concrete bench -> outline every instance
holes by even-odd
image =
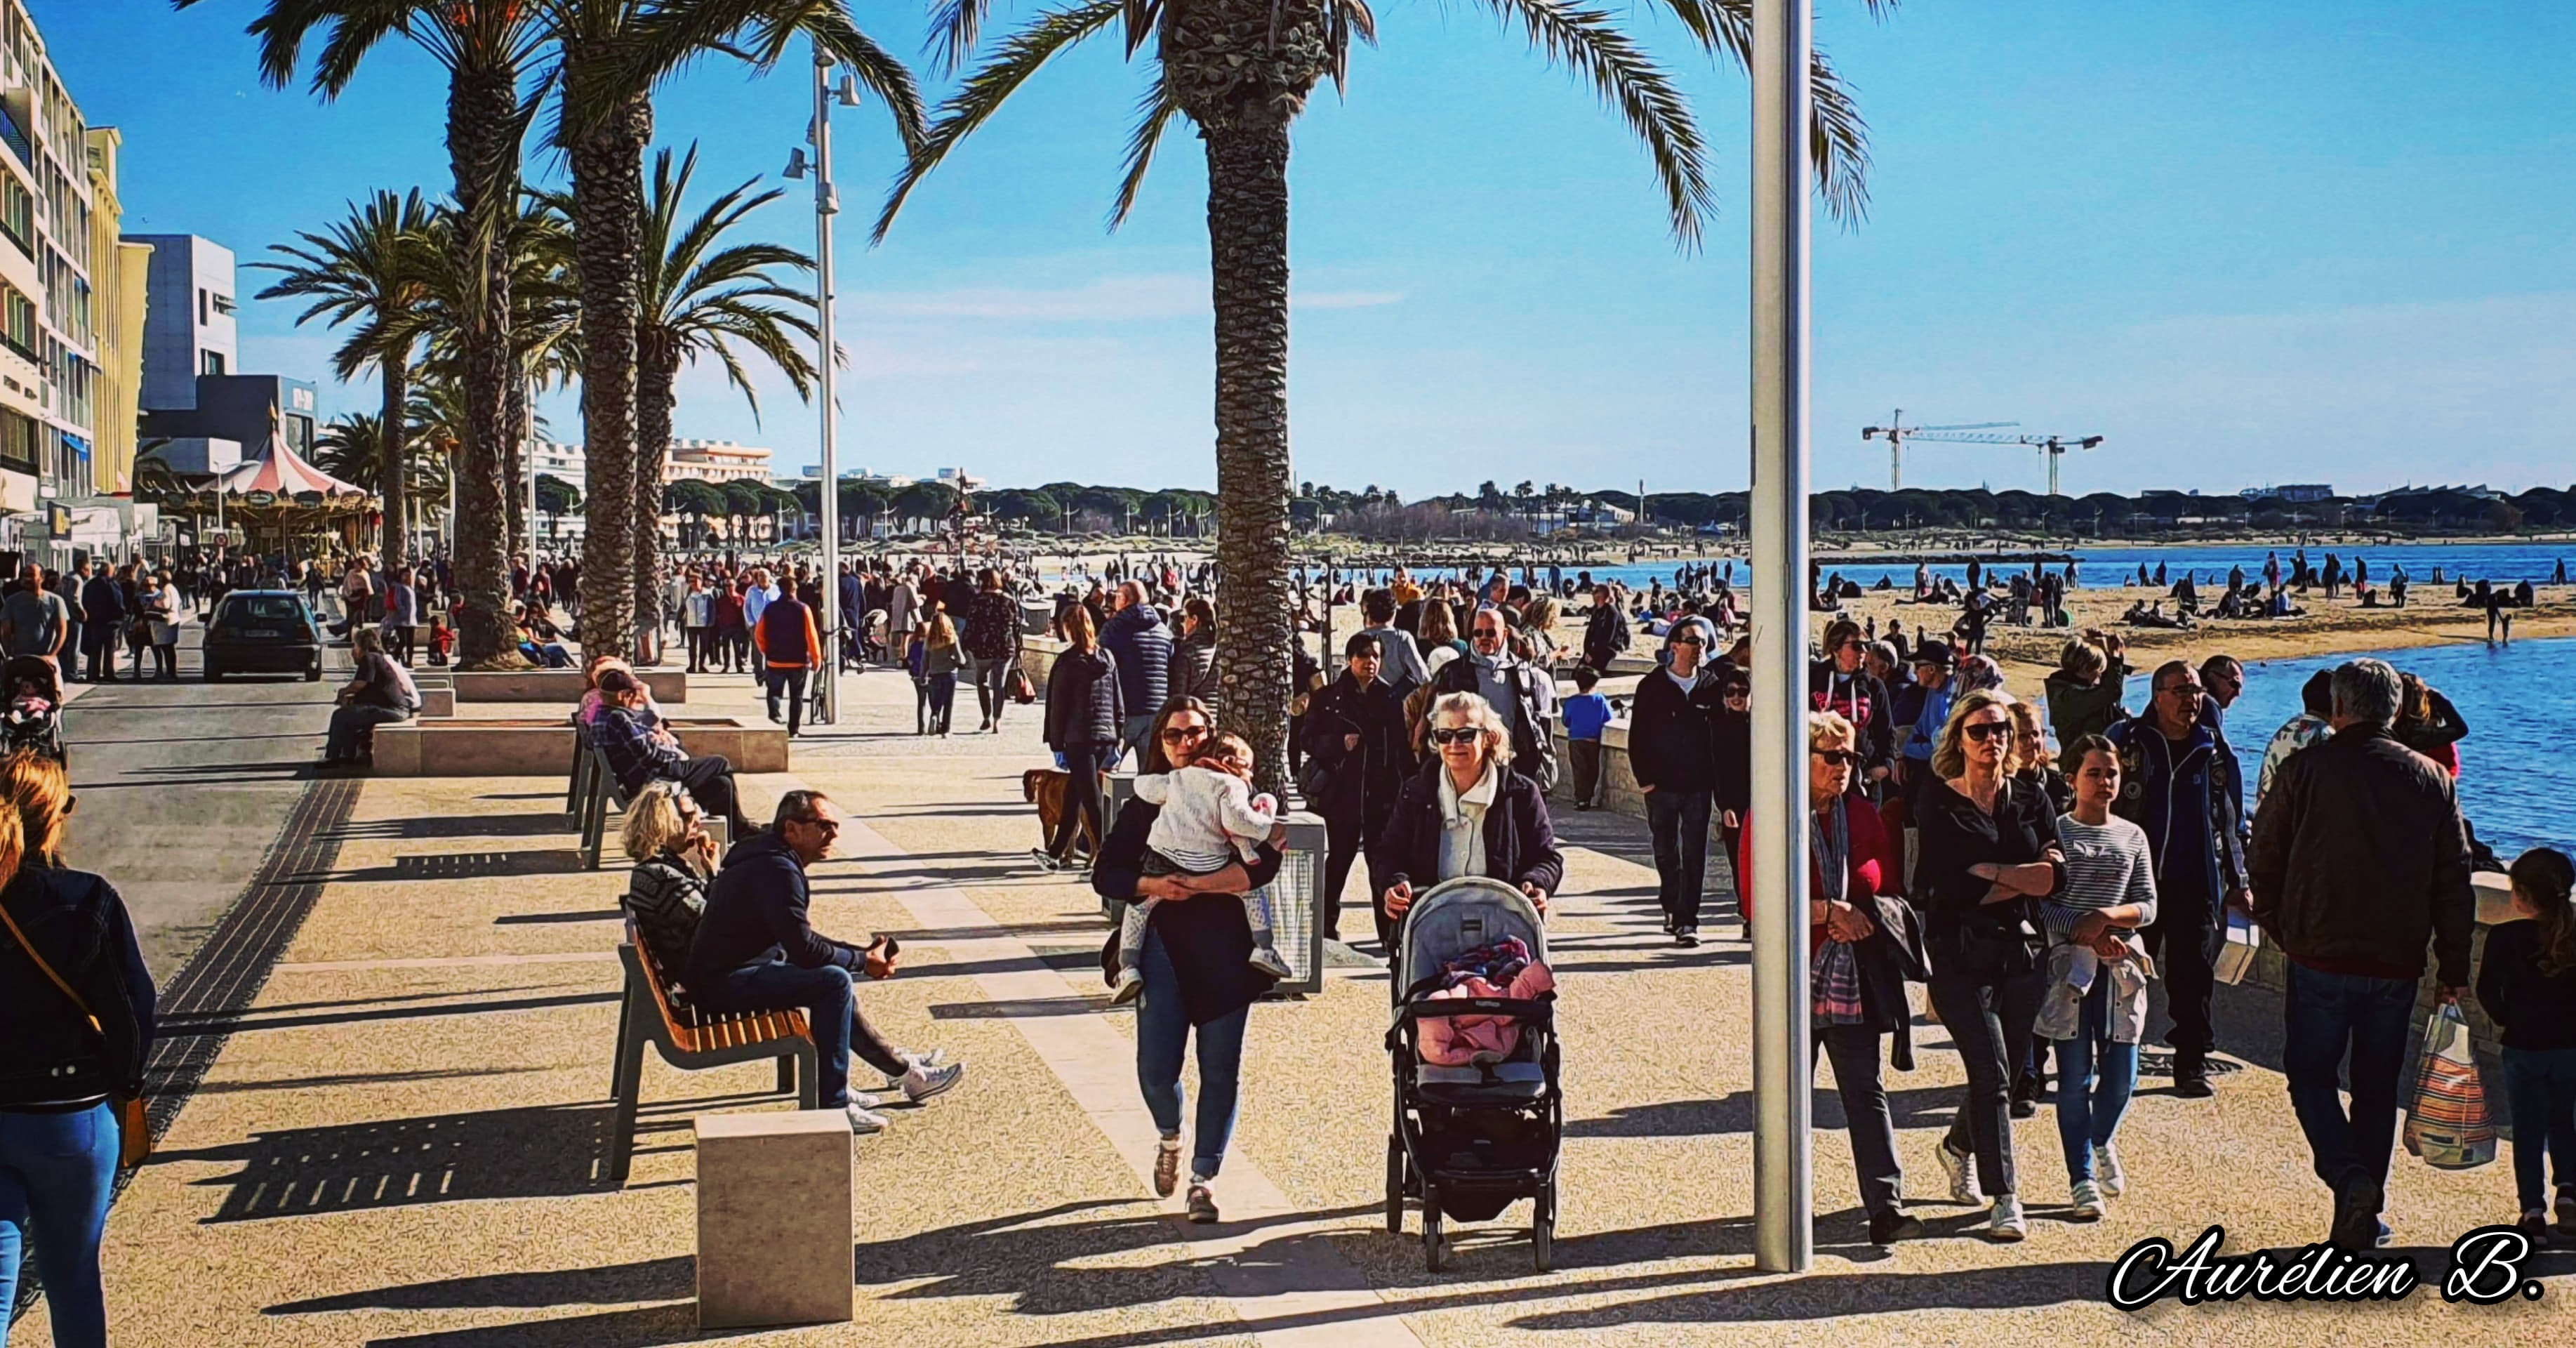
[[[707,1115],[695,1119],[698,1322],[705,1329],[846,1322],[854,1318],[852,1133],[838,1110]]]
[[[455,671],[450,677],[460,702],[548,702],[569,705],[578,703],[586,690],[584,677],[578,669],[507,671]],[[684,670],[646,669],[636,671],[658,704],[686,703],[688,675]]]
[[[609,1177],[622,1183],[630,1173],[645,1048],[650,1044],[670,1066],[686,1071],[764,1060],[776,1060],[778,1092],[796,1094],[801,1110],[818,1108],[817,1056],[803,1012],[796,1010],[721,1014],[697,1009],[673,998],[666,976],[638,940],[631,920],[618,951],[626,975],[612,1084],[615,1113]],[[849,1132],[847,1119],[836,1111],[845,1142]]]
[[[547,776],[566,771],[577,737],[567,719],[456,719],[410,720],[376,728],[375,771],[383,776]],[[789,741],[783,726],[737,717],[668,718],[665,722],[692,756],[722,755],[741,773],[776,773],[789,769]]]

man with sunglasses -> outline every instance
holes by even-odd
[[[876,1101],[849,1090],[849,1058],[853,1053],[894,1082],[915,1103],[952,1088],[963,1073],[963,1064],[932,1065],[940,1054],[910,1057],[876,1031],[858,1010],[852,976],[887,979],[897,972],[892,945],[882,937],[861,947],[823,936],[809,925],[809,868],[829,856],[844,823],[832,801],[818,791],[794,790],[781,797],[772,828],[736,843],[710,888],[683,980],[700,1005],[716,1011],[805,1010],[817,1052],[817,1088],[822,1108],[844,1110],[855,1133],[875,1133],[888,1122],[869,1108]]]
[[[1469,692],[1481,694],[1499,715],[1510,735],[1512,769],[1531,779],[1543,795],[1552,790],[1558,776],[1553,734],[1555,699],[1553,678],[1512,655],[1508,648],[1509,623],[1500,609],[1488,609],[1473,613],[1469,656],[1444,663],[1431,679],[1436,693]]]
[[[1639,681],[1632,707],[1629,743],[1632,772],[1645,794],[1665,930],[1682,947],[1696,946],[1711,816],[1718,777],[1718,722],[1724,711],[1720,678],[1703,664],[1708,639],[1698,627],[1678,625],[1669,638],[1670,663]]]
[[[2172,1022],[2165,1039],[2174,1050],[2175,1094],[2200,1099],[2213,1094],[2207,1080],[2207,1055],[2215,1046],[2212,1015],[2216,962],[2224,944],[2227,909],[2245,910],[2249,897],[2241,817],[2242,781],[2234,750],[2204,720],[2205,693],[2198,673],[2189,663],[2175,659],[2155,670],[2151,705],[2145,716],[2116,723],[2104,732],[2120,753],[2124,785],[2113,809],[2145,830],[2154,864],[2159,908],[2157,920],[2144,929],[2151,953],[2161,964]]]

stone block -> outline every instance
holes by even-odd
[[[569,706],[578,702],[584,691],[584,679],[579,669],[508,671],[458,671],[451,676],[459,700],[467,702],[554,702]],[[687,702],[687,673],[680,669],[647,669],[637,671],[657,703],[674,704]]]
[[[375,772],[383,776],[561,776],[569,771],[575,735],[566,719],[447,718],[413,719],[379,727],[375,733]],[[789,770],[789,743],[784,727],[737,717],[673,718],[665,722],[692,756],[722,755],[741,773],[779,773]]]
[[[419,691],[423,703],[417,715],[425,717],[446,718],[455,716],[456,695],[452,687],[419,685]]]
[[[706,1114],[695,1118],[698,1320],[702,1328],[848,1322],[854,1307],[852,1133],[841,1110]]]

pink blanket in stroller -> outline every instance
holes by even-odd
[[[1464,1066],[1505,1060],[1518,1048],[1521,1027],[1515,1017],[1496,1015],[1469,1015],[1420,1021],[1419,1055],[1425,1063],[1444,1066]],[[1455,980],[1451,985],[1426,994],[1431,999],[1500,997],[1528,1001],[1553,991],[1553,977],[1545,965],[1533,962],[1522,965],[1505,986],[1499,986],[1473,973]]]

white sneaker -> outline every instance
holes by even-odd
[[[942,1093],[953,1087],[962,1078],[963,1064],[959,1063],[933,1068],[916,1065],[902,1078],[901,1089],[907,1100],[917,1103]]]
[[[2023,1211],[2016,1195],[2006,1194],[1995,1198],[1991,1211],[1988,1233],[1989,1239],[1999,1242],[2016,1242],[2025,1238],[2027,1233]]]
[[[2120,1197],[2125,1187],[2125,1174],[2115,1144],[2107,1143],[2092,1148],[2093,1169],[2101,1192],[2108,1197]]]
[[[924,1052],[898,1048],[895,1053],[907,1063],[907,1073],[887,1073],[882,1090],[892,1092],[900,1090],[905,1076],[913,1068],[936,1069],[948,1063],[945,1049],[935,1049]],[[876,1102],[870,1100],[871,1107]]]
[[[1973,1158],[1951,1150],[1945,1140],[1936,1146],[1936,1154],[1947,1177],[1953,1202],[1969,1205],[1979,1205],[1985,1201],[1975,1170]]]
[[[847,1103],[861,1109],[873,1110],[882,1103],[878,1095],[851,1089]],[[891,1090],[899,1083],[894,1079],[890,1079],[886,1089]]]
[[[1112,1005],[1122,1005],[1135,1000],[1141,995],[1145,983],[1139,970],[1133,967],[1121,968],[1112,993]]]
[[[1247,961],[1254,967],[1277,978],[1286,979],[1294,976],[1294,971],[1274,948],[1267,945],[1257,945]]]
[[[860,1097],[854,1097],[850,1104],[844,1106],[853,1134],[864,1135],[880,1132],[888,1126],[889,1122],[885,1117],[872,1112],[858,1102]],[[874,1100],[870,1098],[869,1103],[874,1104]]]
[[[2071,1215],[2078,1220],[2098,1220],[2106,1215],[2107,1205],[2100,1185],[2092,1180],[2076,1181],[2071,1187]]]

